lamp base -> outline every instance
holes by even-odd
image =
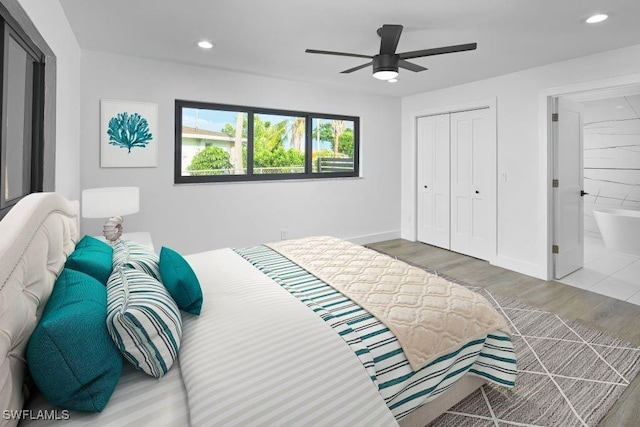
[[[103,234],[106,240],[113,246],[120,238],[122,234],[123,227],[122,226],[123,221],[123,217],[119,216],[115,216],[109,218],[105,223],[103,229]]]

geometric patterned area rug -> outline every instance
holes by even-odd
[[[507,320],[512,331],[512,338],[517,358],[518,375],[513,390],[504,390],[499,387],[486,385],[453,407],[429,425],[438,427],[463,426],[595,426],[613,405],[640,369],[640,349],[618,339],[578,323],[564,320],[556,315],[506,297],[495,296],[483,288],[472,286],[446,276],[447,279],[465,286],[486,297]]]

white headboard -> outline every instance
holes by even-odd
[[[22,410],[24,400],[23,383],[26,365],[25,352],[29,338],[39,319],[52,290],[55,280],[62,269],[68,255],[72,252],[79,237],[78,203],[69,201],[55,193],[35,193],[26,197],[16,204],[0,223],[0,409],[5,410]]]

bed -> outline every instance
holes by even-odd
[[[405,329],[407,308],[417,300],[404,301],[422,287],[406,285],[417,277],[441,284],[441,278],[423,278],[424,271],[333,237],[287,242],[249,248],[213,250],[185,257],[200,281],[205,302],[200,316],[182,313],[183,331],[179,360],[160,380],[147,376],[127,363],[108,405],[99,413],[67,411],[49,404],[36,390],[26,391],[25,348],[67,258],[80,238],[77,205],[52,192],[26,196],[0,223],[0,405],[3,425],[113,425],[334,425],[423,426],[487,382],[510,387],[515,381],[515,357],[506,322],[480,299],[455,286],[436,299],[438,316],[427,318],[430,325],[448,318],[468,334],[464,341],[445,330],[432,337],[434,326]],[[465,315],[447,316],[468,298],[481,308],[476,317],[464,319]],[[374,280],[379,293],[368,295],[359,284]],[[480,335],[470,327],[482,316],[488,316]],[[393,293],[391,287],[398,279],[404,294]],[[418,350],[402,347],[412,339]],[[434,351],[436,344],[447,351]],[[378,300],[387,293],[390,299]]]

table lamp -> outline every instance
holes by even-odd
[[[139,187],[106,187],[104,188],[98,188],[86,189],[82,191],[82,217],[87,218],[108,218],[104,224],[103,233],[106,240],[113,245],[117,242],[122,234],[122,230],[123,216],[135,213],[139,211]]]

